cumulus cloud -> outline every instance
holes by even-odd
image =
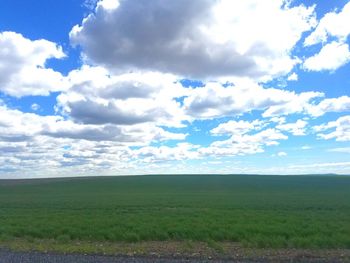
[[[232,120],[225,123],[221,123],[221,124],[210,131],[212,135],[220,135],[245,134],[251,131],[258,130],[262,129],[265,125],[264,121],[259,120],[255,120],[251,122],[242,120],[238,121],[237,121]]]
[[[42,130],[41,126],[43,123],[43,121],[51,122],[56,120],[56,117],[42,117],[38,115],[30,113],[23,113],[18,110],[12,110],[1,104],[0,109],[0,141],[8,141],[8,142],[12,141],[16,142],[21,141],[25,141],[34,136],[38,134]]]
[[[280,131],[283,129],[271,128],[263,129],[272,123],[270,122],[261,120],[247,121],[242,120],[238,121],[231,120],[225,123],[222,123],[210,131],[212,135],[229,135],[231,138],[224,140],[216,140],[207,147],[202,147],[197,150],[203,156],[231,156],[261,153],[265,151],[265,147],[278,145],[280,140],[285,140],[289,138]]]
[[[129,144],[144,145],[153,141],[176,140],[183,140],[187,134],[167,132],[161,128],[150,125],[137,125],[126,127],[108,124],[104,125],[79,124],[70,120],[66,120],[60,116],[42,116],[32,113],[24,113],[18,110],[9,109],[5,106],[0,106],[0,141],[16,142],[23,141],[29,141],[36,136],[47,136],[55,138],[65,138],[81,140],[102,141],[114,141],[123,144]]]
[[[300,5],[291,7],[282,0],[275,0],[263,1],[251,0],[242,2],[226,0],[214,1],[207,0],[179,1],[162,0],[142,1],[129,1],[105,0],[98,3],[95,11],[82,21],[82,25],[76,25],[69,34],[73,44],[82,46],[86,60],[98,64],[103,65],[115,71],[123,72],[133,70],[160,71],[193,78],[215,78],[236,76],[251,77],[257,79],[269,79],[274,76],[284,75],[288,73],[299,60],[290,55],[292,49],[299,40],[303,32],[310,30],[316,23],[314,12],[314,7],[307,7]]]
[[[288,123],[277,125],[276,128],[282,131],[286,131],[296,136],[302,136],[306,134],[306,130],[305,129],[308,123],[306,121],[302,120],[298,120],[294,123]]]
[[[0,176],[18,176],[22,177],[59,176],[95,175],[101,171],[114,173],[131,166],[127,163],[130,159],[129,149],[124,146],[115,145],[115,142],[104,142],[55,138],[44,136],[36,136],[29,141],[23,142],[6,142],[7,148],[5,149],[0,145],[0,152],[2,148],[5,153],[0,155]]]
[[[179,143],[174,147],[165,146],[155,147],[151,146],[143,147],[137,150],[132,153],[134,157],[147,163],[167,162],[170,161],[177,161],[189,159],[196,159],[200,158],[199,152],[197,150],[198,146],[187,143]]]
[[[313,100],[319,98],[324,97],[324,94],[320,92],[303,92],[299,94],[295,94],[294,92],[289,92],[285,91],[284,96],[288,96],[283,100],[287,100],[286,103],[277,104],[270,107],[263,113],[263,117],[271,117],[296,113],[307,113],[308,109],[310,106]]]
[[[68,77],[72,86],[69,90],[60,94],[57,99],[58,103],[58,108],[64,114],[68,115],[77,122],[88,124],[104,124],[129,125],[144,123],[157,123],[157,125],[176,126],[183,126],[182,121],[188,120],[180,107],[180,103],[174,99],[186,94],[187,90],[180,85],[173,76],[159,73],[130,73],[119,75],[111,75],[103,68],[86,66],[79,70],[71,72]]]
[[[321,19],[316,28],[304,41],[304,46],[309,46],[321,43],[326,43],[322,48],[319,53],[305,60],[303,66],[306,70],[313,71],[319,71],[326,70],[333,71],[346,64],[350,61],[350,52],[348,44],[346,42],[350,32],[349,23],[350,25],[350,2],[345,5],[341,11],[336,10],[328,13]],[[330,40],[334,40],[333,41],[329,43]]]
[[[298,94],[294,92],[290,91],[273,88],[264,88],[257,84],[250,81],[237,81],[234,85],[224,86],[218,83],[209,83],[203,87],[194,89],[184,100],[184,107],[187,114],[196,118],[213,118],[227,116],[237,115],[254,110],[264,111],[262,116],[269,117],[291,114],[292,113],[304,112],[310,101],[315,98],[324,96],[318,92],[305,92]]]
[[[350,23],[350,2],[348,2],[339,13],[337,10],[328,13],[321,19],[316,28],[305,40],[304,45],[307,46],[313,45],[321,42],[325,42],[332,37],[336,37],[340,41],[345,41],[350,33],[350,27],[348,26]]]
[[[209,147],[205,147],[198,149],[199,153],[204,156],[230,156],[241,155],[254,154],[264,152],[264,148],[267,146],[271,146],[278,145],[280,140],[285,140],[289,137],[285,135],[279,131],[273,128],[270,128],[253,134],[233,134],[230,138],[226,140],[216,141],[212,143]]]
[[[207,159],[261,153],[272,147],[276,157],[288,154],[273,147],[289,137],[307,135],[308,123],[305,116],[318,117],[330,112],[344,112],[350,110],[350,100],[348,96],[336,98],[324,98],[325,94],[321,92],[299,92],[274,87],[269,80],[298,81],[298,76],[294,69],[295,64],[303,63],[303,68],[312,71],[335,70],[350,60],[350,52],[346,39],[349,33],[347,26],[339,27],[347,18],[348,4],[341,12],[335,11],[321,19],[316,29],[305,41],[305,46],[312,45],[320,42],[325,43],[320,53],[303,61],[292,54],[302,35],[316,26],[314,8],[296,4],[283,0],[249,1],[213,0],[176,1],[166,0],[85,0],[84,5],[92,12],[70,31],[71,44],[80,45],[82,49],[83,66],[72,71],[65,76],[46,66],[50,59],[62,59],[65,55],[60,46],[47,40],[32,40],[13,32],[0,32],[0,92],[10,96],[47,95],[51,92],[58,91],[55,116],[40,116],[38,112],[45,112],[38,104],[32,103],[30,114],[10,108],[0,98],[0,172],[27,174],[32,171],[40,171],[44,173],[71,175],[93,175],[101,171],[105,174],[136,173],[158,169],[188,171],[186,160],[197,160],[213,164],[218,162]],[[350,116],[344,116],[335,121],[314,127],[318,138],[350,142]],[[218,125],[213,128],[211,121],[208,130],[203,125],[201,132],[207,132],[209,145],[195,145],[185,141],[195,121],[214,120]],[[203,85],[186,87],[181,83],[188,78],[199,80]],[[291,122],[289,114],[301,114],[303,119]],[[242,120],[248,113],[258,119],[252,121]],[[338,148],[333,151],[346,152],[345,148]],[[226,122],[219,123],[224,117]]]
[[[304,62],[303,66],[306,70],[313,71],[320,71],[324,70],[335,71],[340,67],[346,64],[350,61],[350,52],[348,44],[333,41],[323,47],[319,53],[311,57],[307,58]]]
[[[236,116],[253,111],[261,111],[263,117],[277,117],[296,113],[309,114],[313,116],[320,116],[328,112],[340,112],[348,109],[348,96],[331,99],[325,99],[317,104],[313,100],[324,97],[324,93],[316,92],[304,92],[300,93],[274,88],[266,88],[248,79],[236,79],[234,83],[228,84],[223,84],[219,82],[210,82],[201,87],[184,87],[175,75],[156,72],[136,72],[117,75],[102,67],[83,66],[82,68],[70,72],[67,78],[71,84],[71,88],[61,93],[57,98],[57,111],[79,123],[97,125],[111,124],[116,125],[133,125],[145,123],[152,123],[157,126],[180,127],[185,127],[187,123],[197,119],[210,119],[227,116]]]
[[[63,90],[68,87],[62,74],[50,68],[46,68],[45,63],[50,59],[60,59],[65,57],[61,47],[52,42],[43,39],[37,40],[31,40],[24,37],[20,34],[12,32],[0,32],[0,91],[1,91],[12,96],[20,97],[28,95],[48,95],[50,92]]]
[[[350,141],[350,116],[345,116],[338,118],[336,121],[332,121],[325,124],[314,127],[315,131],[318,132],[333,130],[331,132],[325,133],[317,133],[318,137],[327,140],[331,139],[335,139],[337,141]]]
[[[294,72],[288,76],[287,80],[290,81],[297,81],[298,79],[298,75]]]
[[[171,140],[180,141],[184,140],[188,134],[170,132],[150,124],[144,124],[121,126],[109,124],[103,125],[79,124],[59,116],[42,116],[32,113],[24,113],[18,110],[8,108],[4,105],[0,105],[0,162],[1,172],[20,174],[24,176],[36,176],[36,172],[42,175],[54,174],[57,176],[70,171],[76,175],[75,167],[79,166],[79,172],[84,175],[100,171],[119,172],[124,169],[128,169],[132,165],[129,161],[138,156],[128,147],[146,147],[153,142],[159,142]]]
[[[315,105],[311,105],[308,107],[307,112],[311,115],[315,117],[318,117],[323,115],[328,112],[343,112],[350,111],[350,97],[346,96],[340,96],[342,97],[334,98],[329,98],[322,100],[319,104]]]

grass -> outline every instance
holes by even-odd
[[[12,181],[4,180],[0,182],[0,242],[5,243],[18,239],[30,241],[37,240],[53,240],[61,244],[80,241],[86,242],[184,241],[189,244],[201,241],[220,251],[218,243],[224,241],[237,242],[247,247],[288,248],[350,248],[350,177],[330,176],[259,176],[248,175],[226,176],[212,175],[190,176],[183,175],[165,176],[150,176],[53,179]]]

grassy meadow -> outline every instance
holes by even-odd
[[[292,248],[350,248],[350,177],[332,176],[300,176],[208,175],[156,175],[144,176],[24,180],[0,180],[0,241],[17,239],[30,240],[42,240],[53,239],[59,242],[82,241],[113,242],[164,241],[201,241],[208,242],[233,241],[247,247]]]

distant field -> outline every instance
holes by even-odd
[[[16,238],[29,240],[36,239],[54,239],[64,242],[72,240],[91,241],[160,241],[164,240],[179,241],[233,241],[249,247],[267,247],[274,248],[287,247],[310,248],[350,248],[350,177],[326,176],[228,176],[209,175],[195,176],[160,176],[151,176],[85,178],[67,179],[8,181],[0,181],[0,240],[10,240]]]

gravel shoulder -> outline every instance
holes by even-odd
[[[191,242],[160,241],[132,243],[68,243],[62,244],[52,240],[35,240],[30,242],[23,240],[15,240],[11,242],[0,243],[0,262],[9,263],[82,263],[100,263],[129,262],[136,263],[140,262],[149,263],[168,262],[172,263],[189,262],[212,262],[216,263],[227,262],[325,262],[343,263],[350,262],[350,249],[320,249],[316,250],[308,249],[285,249],[245,248],[236,243],[228,242],[215,243]]]
[[[4,249],[0,249],[0,262],[13,263],[185,263],[192,262],[213,263],[236,262],[246,263],[247,262],[263,262],[308,262],[350,262],[349,258],[324,258],[308,256],[304,255],[304,256],[294,258],[282,257],[281,258],[275,257],[258,256],[254,258],[247,258],[215,259],[176,257],[166,257],[144,256],[123,256],[119,255],[117,256],[95,255],[73,254],[44,253],[38,252],[17,252]]]
[[[166,263],[209,262],[219,263],[224,262],[229,262],[222,260],[213,260],[180,258],[161,258],[157,257],[135,256],[111,256],[93,255],[71,254],[42,253],[36,252],[15,252],[7,250],[0,250],[0,262],[13,263],[162,263]]]

